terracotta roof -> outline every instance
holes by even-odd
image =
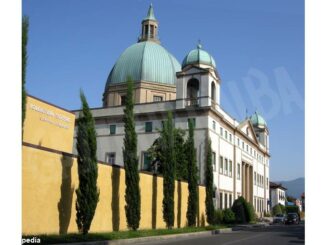
[[[287,190],[287,187],[286,189],[283,185],[282,187],[282,184],[279,184],[274,182],[270,182],[270,187],[271,189],[275,189],[279,188],[280,189]]]

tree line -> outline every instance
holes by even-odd
[[[184,180],[188,182],[188,193],[187,222],[188,226],[195,226],[198,214],[198,171],[196,161],[196,150],[194,144],[194,127],[193,122],[189,120],[188,138],[184,140],[185,131],[174,127],[172,112],[168,112],[158,139],[156,139],[148,151],[152,161],[152,165],[155,170],[163,175],[163,217],[167,228],[171,229],[174,225],[174,200],[175,180]],[[99,191],[96,185],[97,176],[96,139],[95,125],[85,96],[81,90],[80,95],[82,106],[77,123],[78,127],[77,134],[78,169],[79,185],[76,191],[77,197],[76,204],[77,216],[76,220],[80,233],[87,234],[94,215],[99,198]],[[137,135],[135,131],[133,92],[133,82],[131,78],[127,79],[127,90],[126,101],[123,120],[125,133],[123,147],[123,157],[125,173],[125,181],[126,185],[125,194],[125,210],[128,227],[133,230],[138,230],[141,217],[140,209],[141,205],[137,149]],[[208,205],[213,205],[212,201],[207,201]],[[213,195],[207,195],[210,200]]]

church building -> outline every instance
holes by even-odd
[[[149,171],[150,163],[147,151],[159,136],[159,131],[162,127],[162,121],[166,120],[168,111],[173,112],[175,128],[188,129],[188,123],[191,119],[195,126],[194,133],[197,163],[199,172],[199,184],[204,184],[205,152],[207,137],[211,138],[215,197],[213,202],[216,208],[230,208],[237,197],[242,196],[254,205],[255,210],[259,214],[269,210],[269,133],[268,127],[263,117],[256,112],[251,116],[239,122],[220,107],[221,96],[220,89],[222,82],[216,67],[216,63],[213,57],[199,44],[185,56],[181,64],[175,57],[162,46],[158,37],[159,23],[155,16],[151,5],[146,16],[141,23],[141,33],[137,42],[126,49],[117,60],[108,76],[102,98],[103,107],[91,109],[96,124],[97,140],[97,154],[98,160],[111,164],[123,166],[123,157],[122,153],[124,134],[124,125],[123,120],[127,86],[127,78],[131,77],[134,82],[134,100],[135,128],[137,135],[138,142],[139,170]],[[76,109],[75,114],[78,119],[79,113]]]

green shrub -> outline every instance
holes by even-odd
[[[220,209],[216,210],[214,210],[214,223],[215,225],[222,224],[223,222],[223,216],[224,218],[223,213],[224,212]]]
[[[282,209],[280,204],[275,205],[272,209],[272,212],[274,216],[279,215],[277,214],[282,214],[282,212],[283,214]]]
[[[284,205],[280,204],[279,203],[282,213],[283,214],[287,213],[286,212],[286,207]]]
[[[226,224],[231,224],[235,223],[235,216],[234,212],[230,209],[226,209],[224,210],[223,211],[223,222]]]
[[[252,204],[246,201],[244,203],[246,218],[247,222],[253,222],[255,219],[255,212],[254,208]]]
[[[244,206],[245,200],[243,197],[239,197],[239,198],[235,200],[232,206],[232,211],[233,211],[235,215],[235,219],[236,223],[247,223],[246,215],[246,211]]]
[[[297,206],[287,206],[285,207],[286,213],[295,213],[299,214],[299,207]]]

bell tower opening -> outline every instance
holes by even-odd
[[[215,83],[213,82],[211,82],[211,98],[213,102],[216,102],[216,90]]]
[[[196,106],[198,105],[199,89],[199,81],[197,79],[193,78],[189,80],[187,84],[187,106]]]

